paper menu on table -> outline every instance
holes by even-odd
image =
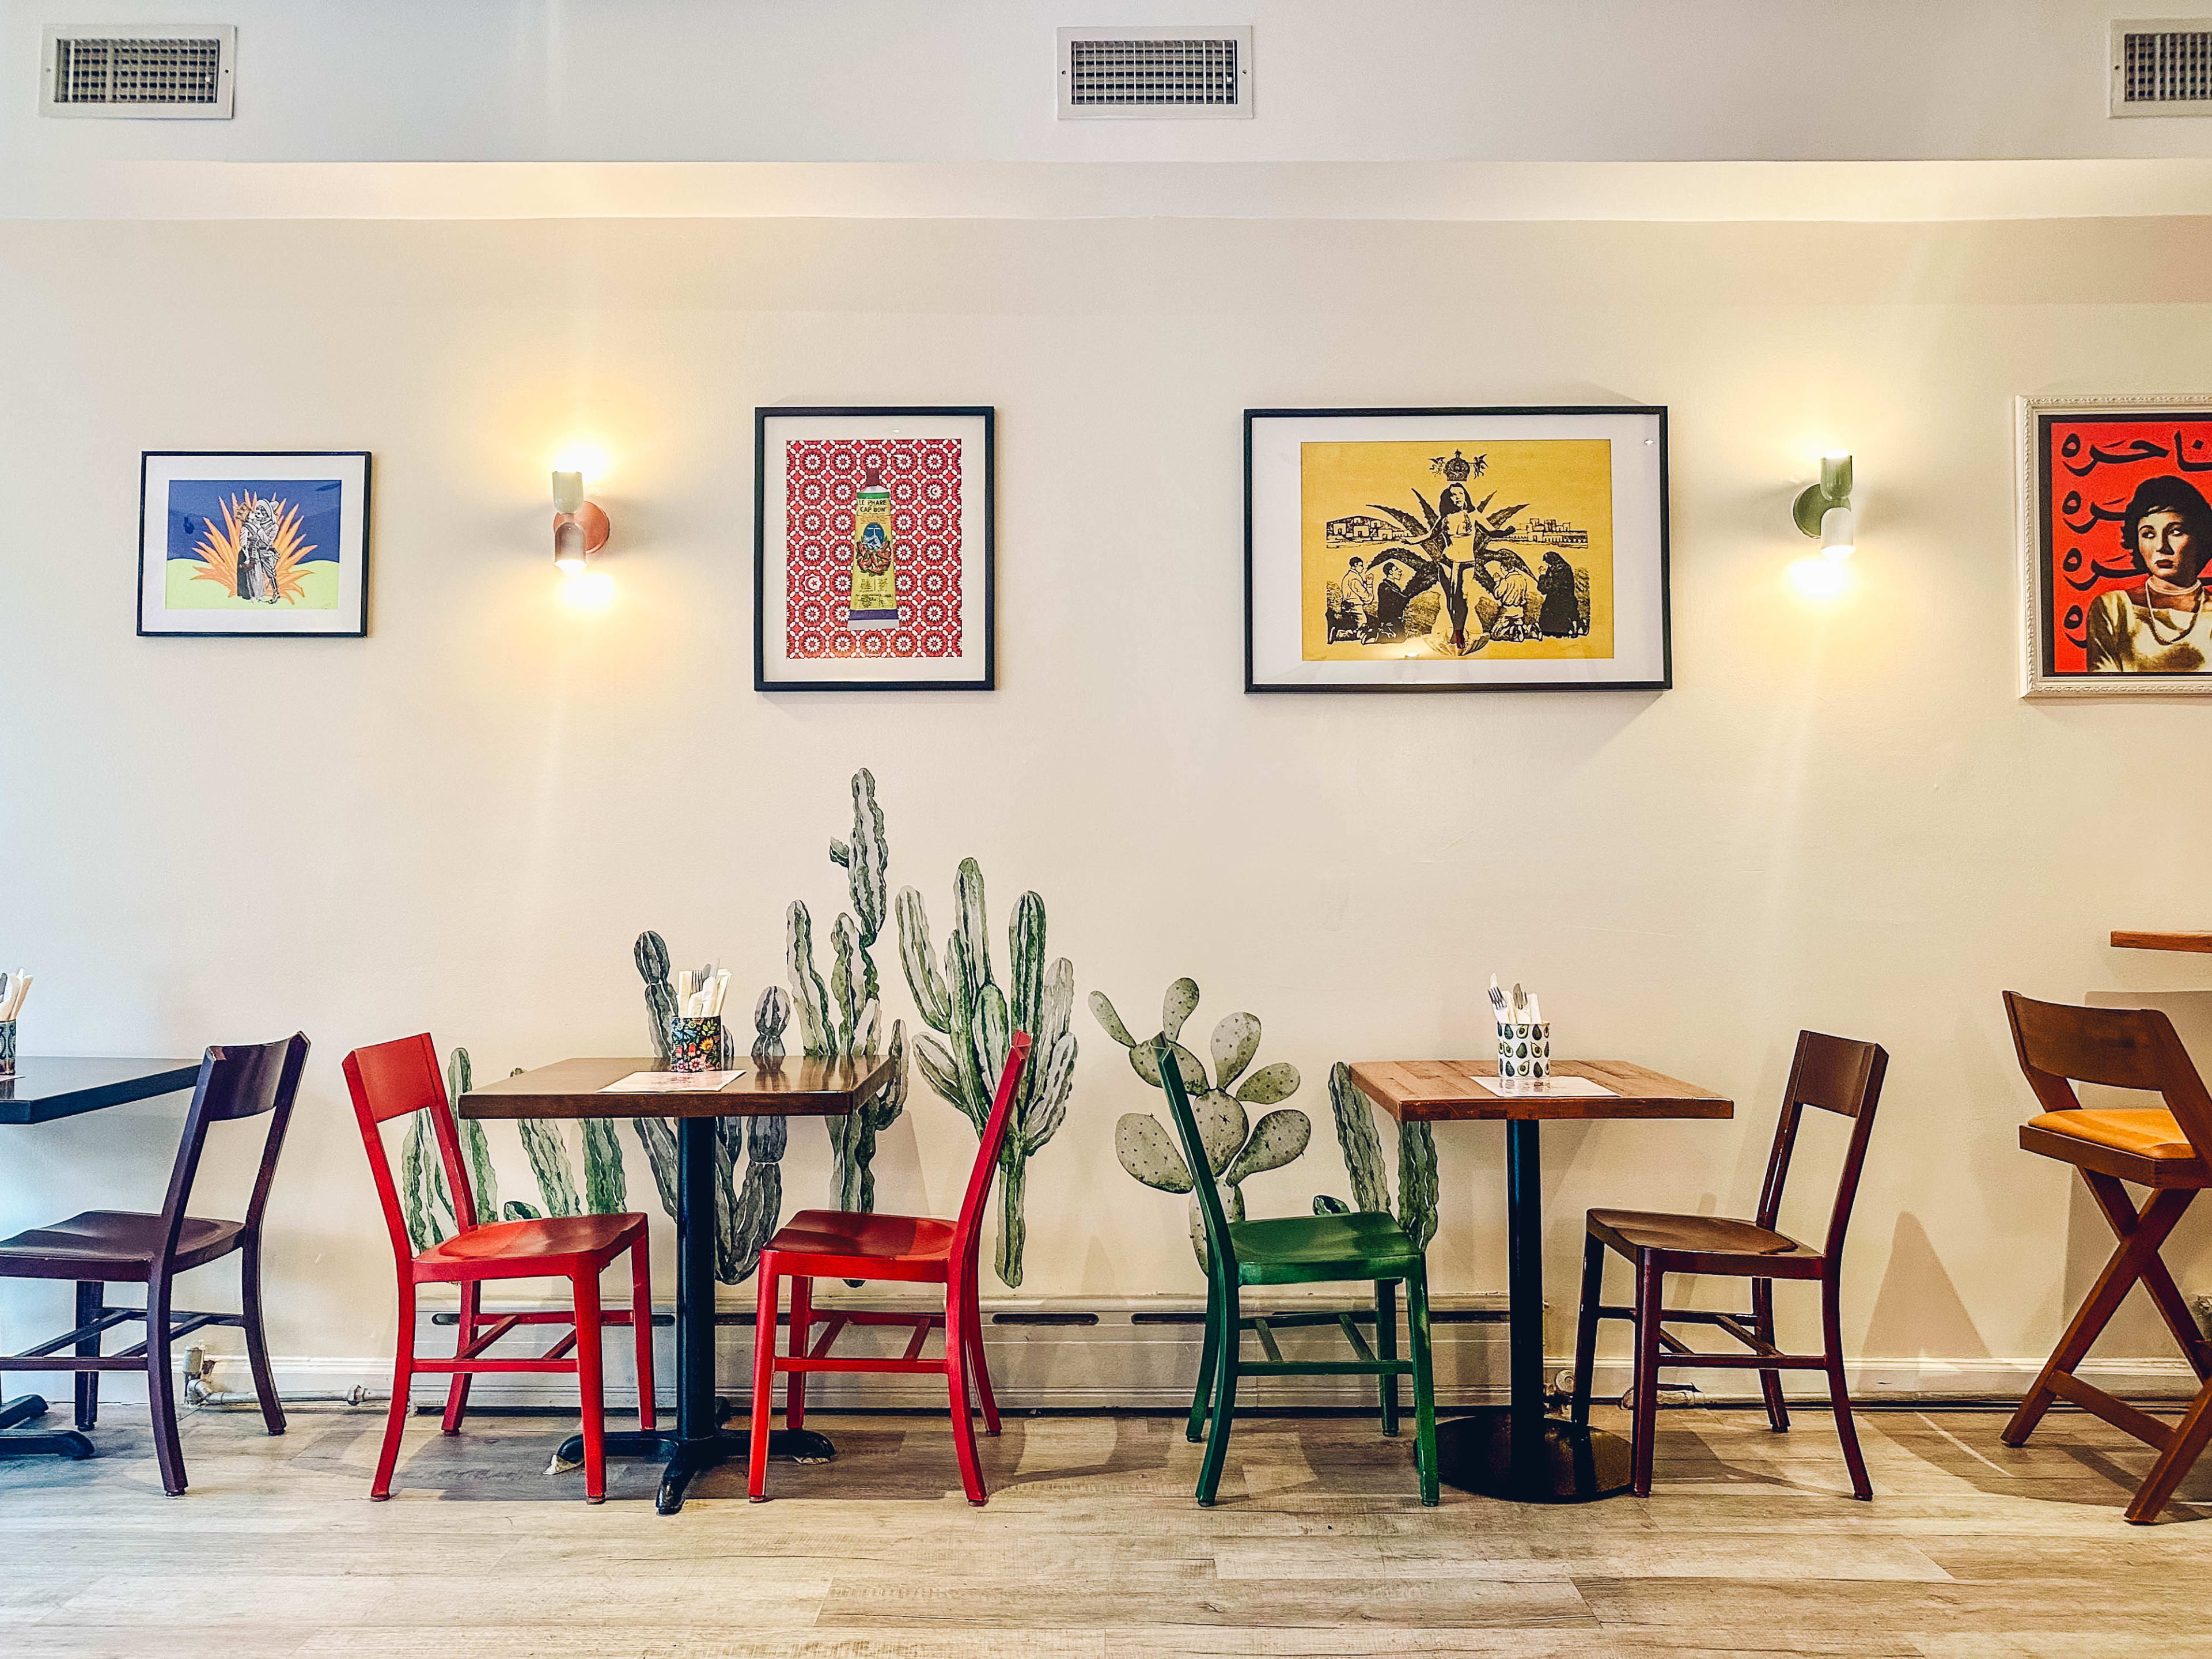
[[[716,1091],[744,1074],[744,1067],[730,1070],[689,1072],[635,1072],[603,1087],[599,1092],[613,1093],[685,1093]]]
[[[1499,1096],[1534,1096],[1557,1097],[1595,1097],[1613,1096],[1616,1091],[1594,1080],[1577,1076],[1554,1075],[1541,1079],[1502,1079],[1488,1074],[1471,1074],[1474,1081]]]

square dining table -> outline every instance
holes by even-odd
[[[677,1278],[678,1421],[675,1433],[618,1431],[604,1436],[605,1454],[665,1459],[655,1505],[662,1515],[679,1512],[690,1482],[703,1470],[747,1457],[750,1435],[720,1426],[730,1412],[714,1389],[717,1119],[754,1116],[842,1116],[851,1113],[889,1083],[893,1066],[887,1057],[792,1057],[764,1063],[747,1056],[741,1074],[722,1085],[673,1092],[604,1092],[610,1085],[660,1065],[652,1058],[574,1058],[482,1085],[464,1095],[456,1105],[460,1116],[478,1119],[674,1118],[678,1143]],[[813,1431],[775,1430],[771,1433],[771,1455],[824,1462],[836,1455],[832,1442]],[[572,1467],[581,1455],[580,1436],[561,1447],[556,1463]],[[774,1330],[755,1333],[755,1340],[774,1341]]]
[[[1630,1477],[1630,1443],[1617,1436],[1548,1416],[1545,1409],[1543,1232],[1540,1133],[1547,1119],[1726,1119],[1733,1115],[1731,1100],[1626,1061],[1560,1061],[1553,1065],[1553,1077],[1581,1081],[1547,1088],[1498,1082],[1495,1060],[1358,1062],[1350,1068],[1354,1085],[1402,1124],[1499,1120],[1506,1123],[1510,1402],[1439,1422],[1436,1433],[1442,1480],[1486,1496],[1539,1503],[1587,1501],[1626,1490]]]
[[[200,1059],[22,1056],[11,1076],[0,1077],[0,1125],[29,1126],[54,1121],[125,1103],[190,1090],[196,1085],[202,1064]],[[81,1460],[94,1455],[94,1448],[83,1433],[75,1431],[22,1431],[18,1426],[43,1416],[50,1407],[42,1395],[28,1395],[0,1403],[0,1456],[57,1455]],[[79,1427],[88,1426],[80,1385]]]

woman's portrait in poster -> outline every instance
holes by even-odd
[[[2106,590],[2090,605],[2086,625],[2087,666],[2092,672],[2204,672],[2208,660],[2203,570],[2212,550],[2212,508],[2195,485],[2177,476],[2145,478],[2132,493],[2122,526],[2122,545],[2132,555],[2137,579],[2133,586]]]

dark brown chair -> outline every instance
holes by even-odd
[[[1873,1493],[1857,1440],[1844,1376],[1838,1305],[1839,1277],[1847,1230],[1887,1062],[1887,1052],[1877,1044],[1801,1031],[1755,1221],[1709,1216],[1596,1209],[1589,1212],[1575,1376],[1572,1420],[1587,1425],[1597,1322],[1601,1318],[1630,1319],[1637,1334],[1632,1390],[1632,1491],[1647,1497],[1651,1488],[1658,1370],[1685,1366],[1758,1370],[1771,1426],[1781,1433],[1790,1426],[1779,1376],[1783,1370],[1823,1370],[1855,1498],[1869,1500]],[[1815,1250],[1774,1230],[1803,1109],[1810,1105],[1854,1119],[1823,1247]],[[1776,1347],[1771,1288],[1777,1279],[1817,1280],[1820,1285],[1823,1344],[1819,1354],[1789,1354]],[[1746,1314],[1666,1309],[1662,1304],[1663,1279],[1670,1272],[1747,1279],[1752,1307]],[[1636,1267],[1635,1307],[1601,1306],[1605,1253],[1610,1248]],[[1664,1329],[1668,1322],[1711,1325],[1742,1344],[1748,1352],[1698,1352]]]
[[[76,1371],[76,1424],[82,1431],[96,1422],[98,1375],[102,1370],[145,1370],[159,1468],[166,1491],[178,1496],[187,1487],[176,1421],[172,1344],[205,1326],[242,1328],[256,1392],[269,1433],[282,1434],[287,1425],[270,1373],[263,1330],[260,1257],[263,1218],[309,1044],[305,1036],[254,1047],[209,1048],[204,1054],[162,1210],[157,1214],[94,1210],[0,1241],[0,1277],[76,1280],[76,1328],[17,1356],[0,1357],[0,1371]],[[208,1219],[187,1214],[187,1206],[211,1124],[265,1115],[270,1117],[245,1221]],[[174,1276],[234,1254],[240,1255],[241,1314],[189,1313],[172,1306]],[[103,1333],[131,1320],[144,1322],[146,1339],[118,1354],[102,1354]],[[143,1309],[106,1306],[106,1285],[137,1282],[147,1286]]]
[[[2103,1009],[2041,1003],[2008,991],[2005,1000],[2021,1066],[2045,1111],[2018,1131],[2022,1148],[2075,1166],[2118,1238],[2118,1247],[2001,1437],[2008,1445],[2023,1445],[2056,1397],[2088,1410],[2160,1453],[2124,1513],[2127,1522],[2154,1522],[2212,1437],[2212,1346],[2201,1336],[2158,1250],[2198,1193],[2212,1184],[2212,1097],[2165,1014],[2154,1010]],[[2129,1292],[2138,1282],[2146,1289],[2203,1386],[2173,1429],[2081,1379],[2074,1371]],[[2084,1109],[2073,1087],[2075,1081],[2160,1094],[2166,1109]],[[2149,1189],[2140,1212],[2128,1195],[2124,1182]]]

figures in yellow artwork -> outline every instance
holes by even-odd
[[[1307,660],[1422,657],[1607,658],[1613,655],[1611,444],[1604,440],[1515,440],[1473,446],[1411,442],[1307,443],[1302,446],[1304,655]],[[1421,488],[1427,474],[1442,477],[1433,506]]]

